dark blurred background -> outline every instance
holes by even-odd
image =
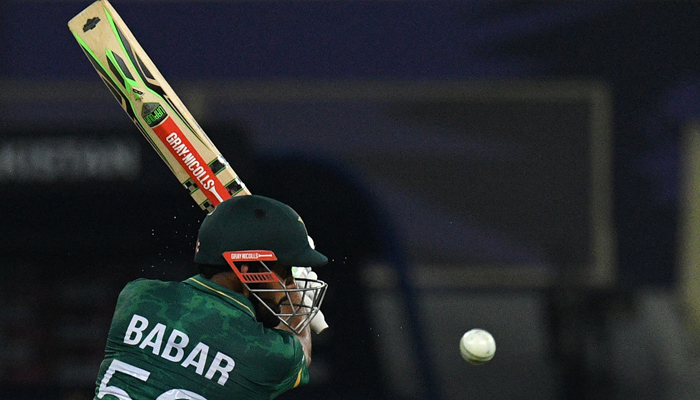
[[[332,329],[316,337],[310,384],[280,397],[292,399],[700,399],[700,313],[697,202],[700,94],[700,3],[689,1],[335,1],[113,0],[113,4],[158,67],[251,190],[288,203],[302,215],[317,246],[332,262],[318,274],[331,285],[323,308]],[[0,389],[3,399],[91,399],[116,297],[124,283],[139,277],[182,281],[196,272],[191,260],[198,226],[204,216],[111,97],[65,25],[91,2],[72,0],[3,0],[0,4],[0,221]],[[495,359],[484,366],[470,366],[458,356],[460,334],[474,327],[490,329],[499,345]]]

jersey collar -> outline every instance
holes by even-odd
[[[239,293],[235,292],[201,276],[200,274],[184,281],[184,283],[188,284],[199,290],[215,295],[221,298],[225,301],[242,310],[248,314],[253,318],[255,318],[255,314],[253,306],[249,299]]]

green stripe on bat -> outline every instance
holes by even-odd
[[[140,70],[136,64],[136,60],[129,56],[130,53],[123,42],[127,40],[119,34],[119,29],[116,25],[112,17],[105,8],[105,12],[111,28],[124,53],[127,57],[126,58],[131,66],[137,73],[140,85],[142,85],[144,89],[158,98],[164,103],[169,105],[172,108],[176,115],[171,115],[173,118],[177,116],[180,122],[187,126],[190,132],[203,144],[208,148],[208,143],[199,136],[196,129],[188,123],[176,106],[166,99],[159,93],[150,88],[149,84],[144,80],[140,73]],[[133,52],[134,47],[129,43],[127,43]],[[135,58],[137,53],[132,53]]]

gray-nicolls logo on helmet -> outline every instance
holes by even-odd
[[[294,332],[298,334],[306,328],[319,311],[328,285],[324,282],[307,276],[291,280],[287,277],[281,277],[273,272],[273,264],[292,267],[319,267],[325,265],[328,261],[327,257],[315,250],[302,220],[292,208],[278,201],[258,195],[237,196],[221,203],[203,221],[199,231],[194,261],[200,264],[230,266],[249,293],[273,315]],[[281,304],[286,305],[285,312],[269,304],[263,299],[264,293],[273,291],[284,293],[284,299]],[[238,267],[243,264],[260,266],[244,272]]]

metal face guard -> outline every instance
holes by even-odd
[[[294,280],[296,285],[288,287],[264,262],[277,260],[273,252],[264,250],[251,250],[246,251],[225,252],[223,255],[233,270],[249,292],[287,327],[297,335],[301,333],[309,324],[319,311],[328,286],[325,282],[316,279],[298,278]],[[291,307],[291,312],[275,312],[258,294],[266,292],[283,292],[286,298],[280,304]],[[235,262],[259,262],[267,272],[249,272],[243,273],[236,267]],[[261,283],[277,283],[280,288],[259,288],[251,287],[250,284],[258,284]],[[290,293],[300,293],[299,301],[294,302]]]

